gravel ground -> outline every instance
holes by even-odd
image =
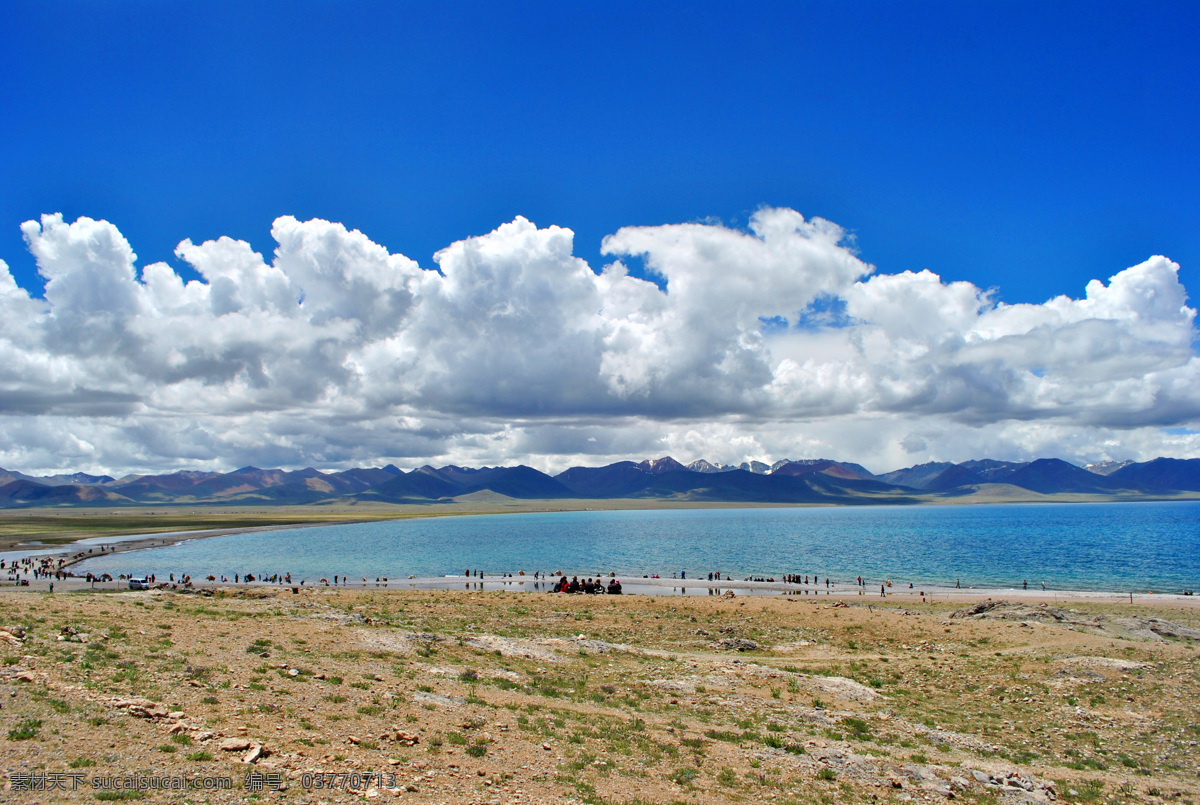
[[[1189,602],[1162,600],[1134,605],[1081,598],[1046,606],[1032,598],[970,609],[971,601],[867,600],[860,596],[766,597],[570,596],[489,591],[250,588],[213,591],[0,591],[0,761],[4,802],[352,802],[367,799],[453,803],[638,802],[1200,802],[1199,611]],[[184,784],[208,787],[165,791],[151,786]]]

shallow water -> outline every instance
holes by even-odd
[[[1031,588],[1099,590],[1174,592],[1195,588],[1200,580],[1200,501],[1194,502],[652,510],[559,512],[432,518],[249,533],[186,541],[176,545],[92,558],[75,567],[75,572],[154,574],[187,573],[197,580],[212,575],[291,573],[296,582],[344,575],[360,578],[459,575],[478,568],[492,578],[504,572],[556,571],[593,576],[614,572],[628,582],[656,572],[667,579],[683,571],[693,581],[713,570],[736,579],[793,573],[845,581],[861,576],[878,585],[882,579],[946,586],[1020,587],[1026,580]]]

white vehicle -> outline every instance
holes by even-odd
[[[148,577],[130,577],[128,581],[130,591],[131,590],[150,590],[150,581]]]

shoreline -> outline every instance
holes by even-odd
[[[677,598],[720,598],[732,591],[732,598],[833,604],[839,602],[847,605],[928,604],[956,604],[964,606],[983,601],[1010,601],[1035,606],[1058,606],[1074,603],[1110,604],[1152,606],[1171,605],[1200,610],[1200,596],[1166,592],[1129,592],[1086,590],[1026,590],[1001,586],[956,588],[932,585],[888,589],[883,597],[869,585],[863,589],[849,581],[818,589],[812,585],[734,580],[718,581],[621,576],[625,596]],[[297,593],[439,591],[485,593],[553,594],[570,598],[593,598],[585,594],[551,593],[547,580],[528,577],[496,577],[482,581],[458,577],[425,577],[381,580],[359,579],[343,584],[291,584],[256,581],[249,583],[195,581],[189,586],[160,580],[149,592],[173,592],[199,594],[221,592],[275,591],[282,594],[294,589]],[[54,580],[55,593],[103,592],[144,593],[129,590],[127,580],[89,582],[82,577]],[[22,593],[48,593],[50,580],[42,578],[21,586],[9,580],[0,580],[0,591],[10,590]],[[597,594],[595,599],[611,598],[606,594]]]

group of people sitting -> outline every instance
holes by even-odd
[[[622,587],[620,581],[615,578],[610,579],[606,587],[602,579],[598,577],[594,581],[590,577],[581,583],[577,576],[569,580],[564,576],[557,585],[553,588],[553,592],[568,593],[605,594],[622,594]]]

